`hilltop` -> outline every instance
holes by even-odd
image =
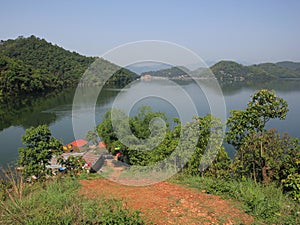
[[[21,36],[14,40],[10,39],[5,41],[0,41],[0,97],[6,96],[17,96],[23,94],[30,94],[50,91],[72,86],[76,86],[84,73],[96,59],[97,63],[108,72],[120,70],[108,83],[120,85],[136,79],[137,75],[126,69],[122,69],[116,65],[109,62],[101,58],[91,57],[87,57],[64,49],[45,40],[32,35],[27,38]],[[83,85],[99,85],[100,82],[96,75],[92,75],[83,81]]]

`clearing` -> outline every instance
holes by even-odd
[[[107,179],[101,178],[102,179],[90,180],[84,180],[80,181],[82,187],[80,192],[89,198],[100,199],[119,199],[123,200],[123,203],[130,208],[141,211],[141,215],[144,220],[149,223],[152,221],[153,223],[162,225],[167,224],[250,224],[254,222],[254,219],[249,215],[238,209],[238,203],[230,200],[225,200],[221,198],[223,197],[206,194],[204,190],[200,192],[191,188],[187,188],[171,183],[165,181],[148,186],[127,186],[116,183]],[[113,177],[119,172],[115,171],[114,170]]]

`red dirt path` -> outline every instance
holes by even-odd
[[[132,186],[124,186],[110,181],[106,179],[99,179],[95,180],[81,180],[82,187],[80,193],[90,198],[122,199],[128,207],[141,211],[143,219],[148,222],[152,221],[156,224],[187,224],[185,225],[194,224],[250,224],[254,221],[253,218],[235,207],[235,203],[231,201],[222,199],[221,197],[207,194],[191,189],[182,187],[178,185],[166,182],[159,183],[149,186],[136,187]]]

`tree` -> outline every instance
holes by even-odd
[[[260,90],[253,95],[252,99],[248,104],[246,110],[240,110],[232,111],[227,123],[229,129],[226,138],[228,142],[236,148],[236,155],[234,161],[233,168],[236,176],[243,177],[250,177],[256,181],[260,181],[267,183],[279,176],[280,167],[283,157],[287,154],[286,150],[292,145],[286,138],[281,139],[279,134],[273,130],[267,131],[265,128],[266,123],[271,119],[277,118],[281,119],[285,119],[288,109],[287,103],[284,99],[277,97],[273,91],[264,90]],[[293,149],[296,146],[292,146]]]
[[[111,119],[112,114],[119,114],[121,118],[122,117],[126,117],[126,116],[123,111],[115,109],[113,109],[105,112],[103,116],[102,122],[98,125],[96,129],[98,133],[99,137],[101,137],[101,140],[104,141],[107,146],[107,150],[112,153],[114,153],[114,147],[125,148],[125,146],[121,144],[114,130]]]
[[[106,112],[102,121],[97,127],[98,134],[106,144],[109,151],[114,154],[116,148],[123,153],[125,161],[133,165],[147,165],[152,164],[154,159],[158,160],[162,157],[154,157],[152,150],[155,151],[159,145],[158,143],[164,144],[164,130],[166,133],[170,132],[168,123],[166,123],[166,132],[159,122],[157,124],[154,118],[159,118],[165,121],[167,120],[166,116],[160,112],[153,112],[150,107],[145,106],[140,108],[138,114],[129,118],[123,111],[115,109]],[[114,127],[112,123],[112,115],[114,119]]]
[[[230,112],[230,116],[227,122],[228,131],[226,135],[226,139],[228,143],[232,144],[237,150],[243,142],[245,137],[251,134],[256,133],[256,134],[265,130],[265,126],[267,122],[271,119],[278,118],[284,120],[288,111],[288,106],[287,102],[283,99],[276,96],[274,92],[264,89],[257,92],[253,95],[252,100],[248,103],[248,107],[244,110],[234,110]]]
[[[198,136],[198,141],[197,146],[192,156],[189,160],[184,171],[190,174],[195,175],[201,174],[202,175],[208,175],[216,177],[224,177],[228,173],[231,161],[222,145],[223,135],[223,129],[221,121],[211,115],[207,115],[204,117],[196,117],[194,122],[198,124],[199,131]]]
[[[41,125],[36,128],[32,127],[26,130],[24,135],[22,137],[22,141],[25,147],[19,149],[19,154],[18,165],[23,167],[22,173],[25,178],[32,176],[39,178],[43,178],[49,171],[46,167],[49,163],[50,159],[51,159],[53,154],[57,155],[62,152],[62,143],[51,135],[50,129],[45,125]]]
[[[271,129],[266,131],[261,132],[247,136],[237,152],[233,165],[235,171],[235,175],[240,178],[247,177],[252,178],[253,180],[267,184],[274,181],[280,184],[281,180],[285,179],[292,173],[298,172],[295,162],[300,160],[298,140],[290,137],[286,134],[281,137],[278,131]]]

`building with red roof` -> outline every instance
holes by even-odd
[[[74,141],[70,143],[68,144],[70,144],[74,147],[82,147],[88,144],[88,142],[82,139],[79,139]]]
[[[99,141],[98,147],[101,148],[106,148],[106,144],[102,141],[100,143]]]

